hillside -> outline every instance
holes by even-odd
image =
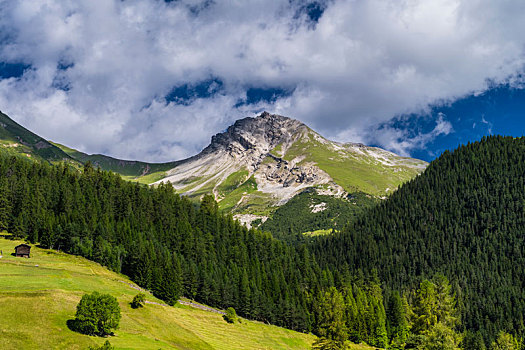
[[[128,304],[137,293],[137,286],[125,277],[83,258],[33,246],[30,259],[13,257],[9,255],[20,242],[0,238],[0,250],[4,251],[0,262],[0,349],[28,349],[85,349],[96,344],[100,345],[107,339],[79,334],[68,329],[67,320],[74,318],[76,305],[84,293],[95,291],[111,294],[118,299],[122,313],[120,327],[109,340],[118,349],[308,349],[315,337],[258,322],[244,320],[241,324],[227,324],[219,314],[181,305],[173,307],[154,304],[163,302],[147,293],[148,304],[142,309],[132,309]]]
[[[354,220],[367,209],[377,204],[380,200],[375,197],[360,192],[344,197],[335,197],[327,195],[320,195],[313,189],[306,189],[278,208],[271,217],[259,226],[260,230],[271,232],[274,237],[285,240],[301,240],[301,238],[319,234],[326,234],[336,231],[340,231],[350,222]],[[258,222],[253,223],[257,226]]]
[[[100,154],[87,154],[57,143],[51,142],[54,145],[60,149],[69,156],[82,164],[89,162],[91,162],[94,166],[107,171],[111,171],[121,175],[125,180],[135,181],[146,184],[152,183],[164,177],[166,171],[176,166],[179,162],[157,163],[151,163],[129,160],[123,160]]]
[[[5,113],[0,112],[0,153],[8,155],[18,155],[28,159],[46,161],[52,163],[67,162],[79,167],[80,164],[60,149],[51,143],[23,127],[8,117]]]
[[[211,196],[206,196],[198,208],[189,199],[177,195],[169,184],[150,187],[122,180],[119,175],[98,170],[87,165],[81,173],[63,165],[56,166],[0,156],[0,227],[30,242],[82,256],[100,263],[115,271],[124,273],[140,286],[149,290],[169,304],[174,303],[182,295],[219,308],[234,307],[241,316],[301,331],[311,331],[316,327],[310,294],[333,284],[333,280],[321,277],[323,273],[304,250],[289,246],[260,231],[249,230],[220,212]]]
[[[30,131],[14,121],[5,114],[0,112],[0,154],[20,156],[30,160],[44,161],[54,164],[62,162],[66,162],[76,168],[80,168],[89,161],[95,166],[105,170],[112,171],[119,174],[125,179],[149,184],[165,176],[165,171],[171,169],[179,163],[177,162],[159,163],[151,163],[136,161],[122,160],[99,154],[90,155],[73,149],[63,145],[46,140]]]
[[[311,247],[321,266],[339,269],[349,266],[354,271],[360,269],[366,273],[376,269],[388,289],[406,290],[413,287],[421,277],[428,277],[440,271],[450,279],[460,301],[461,318],[465,328],[474,331],[479,330],[489,345],[500,329],[523,336],[525,332],[523,317],[525,313],[525,271],[522,267],[525,263],[525,138],[518,138],[495,136],[463,146],[452,152],[447,151],[429,165],[423,174],[403,186],[384,202],[368,211],[345,231],[331,237],[319,237]]]

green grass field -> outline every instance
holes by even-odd
[[[116,349],[289,349],[309,349],[316,337],[259,322],[242,320],[242,323],[227,324],[219,314],[178,304],[174,307],[150,304],[140,309],[132,309],[129,304],[138,291],[135,285],[124,276],[110,271],[98,264],[83,258],[33,246],[30,259],[11,256],[15,246],[24,242],[0,238],[0,248],[3,256],[0,260],[0,349],[86,349],[90,346],[101,345],[108,339]],[[111,294],[119,300],[122,317],[119,328],[112,337],[104,338],[84,335],[71,331],[67,326],[67,321],[74,318],[76,307],[82,295],[94,291]],[[350,350],[369,350],[374,348],[363,345],[350,344]],[[162,304],[162,301],[147,293],[146,301]]]
[[[117,349],[308,349],[315,338],[312,336],[257,322],[243,320],[241,324],[227,324],[219,314],[180,305],[172,307],[148,304],[142,309],[131,309],[129,303],[138,292],[128,284],[133,284],[124,276],[111,272],[98,264],[79,257],[33,247],[31,259],[17,258],[11,255],[15,246],[22,242],[0,238],[0,250],[4,251],[0,262],[0,349],[86,349],[90,346],[103,344],[106,339],[79,334],[67,329],[67,320],[74,318],[77,304],[84,293],[95,291],[111,294],[118,299],[122,312],[120,327],[109,340]],[[147,293],[147,301],[162,302]]]

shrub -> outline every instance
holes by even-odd
[[[108,294],[101,294],[97,292],[93,292],[92,294],[85,294],[82,298],[77,306],[76,318],[74,322],[76,330],[84,334],[91,335],[96,335],[103,336],[112,334],[112,330],[117,329],[121,317],[119,305],[115,297]]]
[[[145,300],[145,294],[143,293],[138,293],[133,299],[131,303],[131,307],[135,309],[139,308],[144,306]]]
[[[233,307],[229,307],[226,311],[226,313],[227,314],[223,315],[224,320],[229,323],[234,323],[238,321],[239,321],[238,317],[234,308]]]

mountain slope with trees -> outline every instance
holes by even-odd
[[[427,163],[419,160],[399,156],[381,149],[360,144],[335,142],[328,140],[297,120],[265,112],[255,118],[245,118],[237,121],[224,132],[213,136],[210,145],[200,153],[187,159],[163,163],[154,163],[118,159],[100,154],[87,154],[57,143],[49,142],[18,124],[6,115],[0,113],[0,154],[16,155],[32,161],[44,161],[54,164],[65,162],[74,168],[81,169],[88,161],[93,167],[117,173],[124,179],[146,184],[171,183],[177,191],[197,201],[207,194],[212,194],[223,211],[235,214],[236,218],[249,225],[255,220],[254,226],[272,216],[275,211],[289,200],[305,190],[315,191],[322,196],[330,195],[335,199],[330,201],[340,208],[346,196],[362,193],[376,197],[383,197],[394,191],[402,183],[417,175],[426,167]],[[324,220],[315,220],[310,226],[302,224],[306,232],[317,229],[330,230],[338,219],[334,216]],[[346,213],[355,211],[351,205],[343,209]],[[301,212],[307,211],[309,207],[300,207]],[[290,225],[277,223],[281,227]]]
[[[348,223],[360,215],[364,210],[377,204],[380,199],[361,192],[353,193],[341,198],[325,195],[319,195],[315,189],[310,188],[305,190],[277,209],[270,218],[259,226],[260,230],[271,232],[274,237],[283,240],[291,241],[298,240],[300,241],[316,232],[329,233],[342,230]],[[257,224],[255,221],[252,225]]]
[[[525,208],[525,138],[493,136],[461,147],[452,152],[446,151],[428,167],[423,174],[403,186],[387,200],[366,212],[343,232],[330,237],[319,237],[311,247],[321,267],[335,269],[349,268],[353,271],[369,271],[376,269],[387,290],[403,290],[411,287],[423,276],[431,276],[439,271],[450,279],[459,301],[463,329],[480,332],[488,345],[501,330],[524,336],[525,332],[523,316],[525,312],[525,269]]]
[[[44,163],[30,162],[17,157],[0,157],[0,229],[9,230],[13,235],[44,246],[83,256],[130,276],[132,280],[170,304],[174,304],[181,295],[221,308],[233,307],[243,316],[298,330],[311,330],[314,322],[309,307],[309,295],[320,288],[333,285],[333,279],[324,277],[305,249],[296,249],[272,238],[270,234],[247,229],[218,211],[218,206],[211,196],[205,196],[199,208],[188,199],[175,194],[172,185],[161,185],[155,188],[122,180],[120,176],[91,167],[88,163],[80,173],[66,165],[52,166]]]

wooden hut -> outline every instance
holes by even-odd
[[[21,244],[15,247],[15,256],[18,257],[24,257],[29,258],[30,256],[30,252],[31,246],[30,246],[26,244]]]

